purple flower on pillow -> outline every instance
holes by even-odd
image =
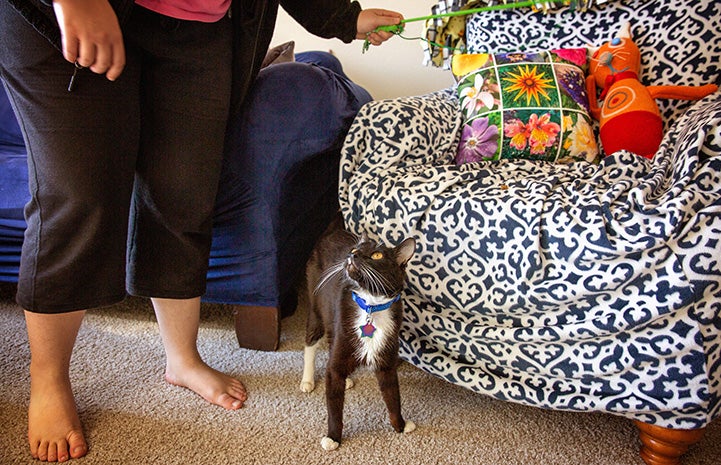
[[[558,82],[562,90],[571,97],[571,99],[587,112],[589,112],[589,104],[585,84],[585,79],[581,70],[572,66],[562,65],[556,66],[556,70]]]
[[[465,125],[462,132],[458,152],[456,158],[456,163],[460,164],[480,161],[491,158],[494,156],[498,148],[498,139],[499,131],[497,126],[491,124],[488,118],[482,117],[476,119],[469,125]]]

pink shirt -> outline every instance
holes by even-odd
[[[229,8],[231,0],[213,0],[209,1],[199,0],[135,0],[136,4],[160,14],[178,19],[205,22],[215,22],[221,19],[227,12]]]

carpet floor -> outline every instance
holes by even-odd
[[[639,442],[636,429],[629,420],[604,414],[556,412],[500,401],[450,384],[405,363],[399,369],[404,417],[418,424],[415,432],[397,435],[391,428],[372,372],[361,370],[354,375],[356,386],[346,394],[344,440],[338,451],[322,451],[319,441],[325,432],[324,384],[318,379],[316,390],[308,395],[299,390],[303,359],[304,310],[282,320],[282,340],[278,352],[261,352],[237,348],[232,317],[224,306],[203,304],[198,349],[210,365],[242,379],[250,395],[243,409],[232,412],[210,405],[188,390],[167,384],[163,379],[164,355],[154,314],[148,300],[129,298],[123,303],[87,314],[76,344],[71,371],[79,410],[91,451],[78,464],[303,464],[352,464],[603,465],[644,465],[638,454]],[[26,444],[29,354],[22,310],[13,301],[13,286],[0,283],[0,465],[33,463]],[[682,465],[709,465],[721,463],[721,422],[717,421],[708,427],[705,438],[682,458]],[[320,352],[316,377],[321,378],[327,354]]]

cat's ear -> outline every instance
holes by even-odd
[[[626,38],[631,39],[632,37],[631,27],[631,23],[627,21],[621,24],[618,32],[617,36],[621,38]]]
[[[413,255],[415,251],[416,242],[414,238],[411,237],[406,239],[400,244],[395,248],[396,252],[396,262],[400,265],[405,265],[410,259]]]
[[[369,241],[367,233],[364,231],[363,231],[359,239],[358,243],[364,243]]]

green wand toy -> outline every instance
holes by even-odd
[[[409,22],[424,21],[431,19],[468,15],[489,11],[519,8],[534,6],[545,5],[555,3],[573,4],[574,0],[529,0],[510,3],[504,3],[471,9],[448,12],[401,20],[399,24],[395,25],[381,26],[377,27],[373,32],[385,31],[400,35],[404,29],[404,24]],[[371,42],[366,38],[363,45],[363,52],[368,51]]]

